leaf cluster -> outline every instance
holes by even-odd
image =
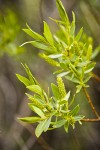
[[[7,9],[3,12],[0,11],[0,56],[1,56],[5,53],[9,54],[10,55],[14,55],[19,53],[20,51],[20,53],[25,49],[23,48],[18,47],[16,43],[15,44],[15,40],[17,36],[20,29],[20,27],[17,16],[12,10],[8,9]]]
[[[27,96],[30,101],[28,104],[29,108],[36,114],[34,116],[22,118],[19,118],[20,120],[28,123],[35,123],[37,122],[38,124],[35,131],[36,136],[38,137],[42,134],[43,130],[45,132],[52,129],[58,128],[62,126],[64,126],[66,132],[68,132],[69,125],[71,125],[74,129],[75,127],[75,123],[77,122],[81,123],[81,119],[82,119],[85,117],[81,115],[78,115],[79,109],[79,105],[78,105],[71,110],[71,106],[74,100],[74,96],[70,102],[69,103],[70,94],[70,90],[67,94],[65,88],[63,81],[61,77],[57,77],[57,85],[51,83],[51,87],[53,95],[51,96],[49,96],[49,90],[48,93],[46,93],[33,76],[27,65],[23,65],[25,69],[28,76],[27,78],[18,74],[16,74],[18,79],[23,83],[30,92],[30,94],[28,93],[26,93]]]
[[[64,77],[72,82],[76,84],[76,90],[75,94],[79,92],[83,88],[88,87],[88,83],[87,85],[88,80],[92,77],[92,71],[94,68],[96,63],[92,61],[100,51],[100,46],[98,47],[93,51],[93,39],[83,34],[83,28],[81,28],[77,34],[75,31],[75,15],[73,11],[72,13],[72,17],[73,17],[72,21],[70,21],[63,5],[60,0],[56,0],[56,2],[58,10],[60,16],[60,20],[56,20],[51,18],[50,19],[56,23],[58,27],[58,30],[53,35],[48,24],[44,21],[44,31],[42,36],[34,31],[27,25],[27,29],[23,29],[27,34],[31,36],[34,40],[26,42],[25,43],[20,46],[22,46],[28,43],[32,44],[33,46],[42,50],[43,51],[39,54],[41,58],[42,58],[46,61],[53,66],[57,67],[57,70],[53,73],[58,75],[57,76],[57,86],[53,83],[51,83],[52,94],[54,95],[50,96],[49,94],[49,90],[47,94],[33,76],[26,64],[24,67],[28,76],[28,78],[22,76],[17,74],[18,79],[21,81],[32,94],[26,93],[30,101],[29,106],[32,111],[35,112],[36,116],[22,118],[18,118],[21,120],[29,123],[33,123],[37,122],[38,124],[35,131],[36,136],[39,137],[42,133],[43,132],[64,126],[66,132],[69,132],[68,131],[70,124],[73,128],[75,127],[75,123],[77,122],[81,123],[81,120],[85,117],[82,115],[78,115],[79,109],[79,105],[78,105],[73,108],[72,105],[73,104],[75,95],[74,95],[70,101],[70,93],[72,92],[66,92],[65,86],[62,77]]]
[[[30,43],[35,47],[39,48],[40,49],[44,51],[38,55],[46,61],[53,66],[56,66],[58,69],[55,73],[62,77],[64,76],[69,80],[72,82],[76,83],[76,88],[77,88],[76,92],[78,93],[81,89],[83,87],[88,87],[87,83],[90,78],[92,77],[92,73],[91,73],[96,63],[92,60],[99,52],[100,51],[100,47],[97,47],[93,52],[93,39],[90,37],[88,37],[84,36],[82,27],[77,34],[75,31],[75,27],[76,29],[75,22],[75,15],[73,11],[72,14],[73,20],[70,22],[67,14],[63,5],[60,0],[56,0],[56,2],[58,10],[60,17],[61,20],[57,20],[50,18],[52,20],[56,23],[59,29],[57,30],[55,34],[52,34],[50,28],[46,22],[44,20],[44,29],[43,36],[39,34],[34,31],[27,25],[27,29],[23,29],[25,32],[33,38],[34,38],[34,41],[30,41],[26,42],[23,44],[22,45],[29,43]]]

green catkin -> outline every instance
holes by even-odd
[[[51,58],[44,54],[40,54],[38,55],[46,61],[53,66],[60,67],[59,63]]]
[[[86,58],[89,60],[91,59],[92,53],[92,45],[90,43],[87,50]]]
[[[61,98],[63,98],[67,95],[66,94],[65,86],[61,77],[57,77],[57,82],[59,91]]]
[[[78,56],[79,56],[79,45],[77,41],[74,41],[73,46],[74,54]]]
[[[70,57],[71,53],[70,52],[70,48],[68,47],[63,51],[62,55],[63,53],[63,58],[65,59],[69,57]]]
[[[34,104],[36,106],[39,108],[43,109],[44,108],[43,103],[42,105],[39,101],[38,103],[38,99],[37,101],[34,97],[29,97],[29,98]]]

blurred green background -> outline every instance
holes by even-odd
[[[25,73],[21,63],[26,63],[30,68],[35,77],[36,77],[44,88],[45,89],[50,86],[50,82],[55,82],[55,76],[51,75],[54,69],[51,67],[40,58],[39,59],[38,54],[39,50],[30,45],[25,46],[20,48],[19,46],[24,42],[30,39],[21,29],[26,27],[27,22],[31,28],[37,32],[43,34],[43,19],[49,24],[53,33],[56,29],[56,25],[48,18],[50,17],[58,19],[59,18],[57,10],[55,3],[55,0],[0,0],[0,150],[90,150],[88,149],[99,150],[100,148],[100,122],[90,123],[85,123],[81,126],[77,124],[75,130],[70,129],[67,135],[63,129],[64,128],[57,129],[53,131],[49,131],[45,133],[38,139],[36,137],[34,133],[35,125],[28,125],[18,122],[17,116],[28,116],[33,113],[29,109],[27,105],[28,100],[24,93],[27,92],[25,88],[18,80],[15,75],[17,73],[24,75]],[[94,41],[94,48],[100,44],[100,0],[62,0],[71,21],[72,19],[72,11],[74,11],[76,16],[76,30],[79,30],[83,26],[84,30],[86,34],[93,37]],[[89,92],[91,96],[93,102],[100,115],[100,85],[97,81],[92,78],[89,83],[90,85]],[[85,117],[94,117],[89,106],[83,93],[77,95],[76,103],[80,103],[81,111],[79,111],[87,116]],[[100,54],[94,59],[97,63],[94,72],[100,77]],[[67,90],[74,90],[74,85],[66,81],[65,82]]]

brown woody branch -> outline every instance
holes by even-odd
[[[87,98],[88,102],[89,103],[92,110],[95,115],[98,119],[100,119],[99,115],[96,110],[94,106],[88,93],[84,87],[83,86],[83,90]]]
[[[100,82],[100,77],[97,75],[93,73],[92,72],[93,77],[99,82]]]
[[[100,118],[95,119],[97,118],[93,119],[88,118],[80,120],[83,122],[99,122],[100,120]]]

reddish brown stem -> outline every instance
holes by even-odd
[[[100,120],[99,118],[95,119],[85,118],[87,119],[83,119],[80,121],[85,122],[99,122]]]
[[[100,77],[97,75],[93,73],[92,72],[93,77],[99,82],[100,82]]]
[[[83,86],[83,90],[87,98],[88,102],[89,103],[92,110],[95,115],[98,119],[100,119],[99,115],[96,110],[94,106],[88,93],[84,87]]]

